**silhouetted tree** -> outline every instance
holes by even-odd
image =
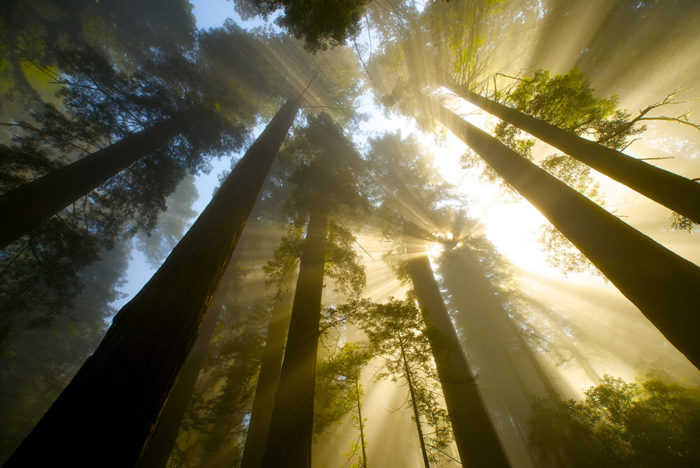
[[[100,345],[27,438],[8,461],[6,467],[42,463],[48,456],[52,460],[65,459],[75,463],[78,457],[88,463],[98,462],[104,466],[135,465],[150,434],[180,368],[194,342],[212,296],[218,285],[269,168],[295,116],[299,105],[297,101],[285,104],[241,160],[205,210],[158,271],[137,296],[121,309]],[[70,419],[73,423],[69,432],[63,422]],[[79,451],[70,447],[79,440],[81,447]],[[193,269],[192,262],[201,266]]]

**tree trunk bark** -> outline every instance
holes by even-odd
[[[0,219],[4,220],[0,232],[0,249],[4,248],[23,235],[28,233],[44,221],[108,180],[142,157],[152,152],[191,125],[204,110],[197,106],[184,111],[170,118],[160,121],[105,148],[89,155],[0,196]]]
[[[203,362],[220,313],[220,308],[216,308],[207,314],[200,328],[198,337],[180,371],[176,382],[164,406],[155,428],[144,449],[137,466],[141,468],[162,468],[166,466],[179,431],[182,419],[187,409]]]
[[[284,105],[227,178],[204,211],[147,284],[117,315],[99,346],[29,435],[6,463],[5,467],[50,466],[83,466],[122,467],[135,466],[155,425],[180,369],[197,337],[198,331],[272,162],[296,115],[298,102]]]
[[[312,209],[301,259],[283,364],[262,463],[262,467],[275,468],[283,466],[291,468],[309,468],[311,464],[311,454],[315,377],[318,344],[326,241],[327,237],[328,209],[327,202],[321,195],[315,199],[315,205]]]
[[[625,154],[580,137],[557,127],[474,93],[448,81],[445,86],[459,96],[495,116],[525,131],[619,182],[657,202],[687,217],[696,223],[700,223],[700,184],[684,177],[667,171]]]
[[[427,256],[424,255],[408,260],[407,266],[426,326],[453,431],[462,464],[466,467],[510,467],[509,463],[482,399],[451,320],[446,309]]]
[[[246,437],[241,463],[241,468],[259,468],[261,465],[267,437],[270,426],[275,400],[275,395],[279,385],[280,373],[284,355],[285,342],[289,328],[290,316],[288,310],[289,301],[285,299],[276,305],[268,326],[267,339],[263,355],[251,413],[251,417]]]
[[[513,187],[531,203],[601,271],[659,330],[664,336],[696,366],[700,368],[700,298],[697,293],[700,282],[700,268],[670,251],[617,218],[481,130],[468,123],[452,112],[433,102],[438,119],[473,149]]]

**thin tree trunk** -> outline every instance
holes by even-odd
[[[3,221],[0,231],[0,249],[5,247],[33,229],[68,205],[82,197],[120,172],[142,157],[150,153],[196,122],[198,116],[204,112],[203,108],[196,106],[152,125],[109,146],[4,194],[0,196],[0,217]]]
[[[6,463],[5,467],[50,466],[83,466],[122,467],[135,465],[155,425],[180,369],[197,337],[198,330],[231,256],[271,164],[297,113],[298,102],[291,102],[284,105],[229,175],[207,207],[152,278],[133,299],[122,308],[99,346],[29,435]]]
[[[284,355],[285,343],[289,326],[290,316],[288,310],[289,300],[283,300],[275,306],[268,328],[267,339],[263,355],[251,413],[251,417],[246,437],[241,463],[241,468],[259,468],[261,465],[267,437],[270,426],[275,399],[275,395],[279,384],[280,373]]]
[[[415,420],[424,464],[425,468],[430,468],[430,465],[426,448],[418,409],[416,399],[415,390],[413,386],[413,381],[407,361],[403,344],[403,340],[400,336],[399,339],[402,360],[404,365],[404,372],[409,387],[409,391]]]
[[[364,431],[364,423],[362,415],[362,408],[360,388],[358,379],[355,379],[355,385],[357,406],[360,435],[361,446],[362,452],[362,468],[367,468],[367,464],[366,447]]]
[[[287,341],[274,407],[263,458],[262,466],[269,468],[287,467],[292,468],[309,468],[311,464],[311,454],[315,377],[319,332],[326,241],[327,237],[328,209],[327,201],[320,195],[312,207],[300,264]]]
[[[161,468],[166,466],[179,431],[182,419],[188,407],[203,362],[220,313],[220,308],[215,308],[206,315],[200,328],[198,337],[180,371],[176,382],[164,406],[155,428],[144,449],[137,466],[141,468]]]
[[[436,103],[435,111],[441,121],[474,150],[514,188],[531,203],[601,271],[696,367],[700,368],[700,298],[697,293],[700,282],[700,268],[670,251],[617,218],[481,130],[468,123],[455,114]]]
[[[657,202],[687,217],[696,223],[700,223],[700,184],[682,176],[667,171],[592,141],[583,138],[472,92],[448,81],[445,86],[464,99],[497,117],[525,131],[619,182]]]
[[[424,320],[438,372],[461,461],[464,467],[509,467],[510,465],[480,395],[474,378],[461,346],[453,324],[446,309],[427,256],[423,255],[407,261],[407,268],[412,281]]]

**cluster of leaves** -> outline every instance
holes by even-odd
[[[348,413],[359,408],[361,404],[361,387],[359,382],[361,370],[365,366],[372,356],[371,352],[363,347],[361,343],[346,343],[319,363],[316,372],[316,380],[314,410],[314,421],[313,430],[315,435],[320,435],[333,424],[340,420]]]
[[[628,145],[629,139],[645,131],[647,127],[630,125],[631,115],[628,111],[617,109],[619,99],[614,95],[608,98],[598,98],[594,96],[590,83],[583,72],[574,67],[570,72],[552,77],[548,70],[537,70],[532,78],[523,78],[512,92],[507,94],[507,102],[518,110],[577,135],[594,137],[599,143],[614,149],[622,149]]]
[[[344,44],[346,40],[357,35],[359,28],[359,21],[369,0],[236,0],[236,11],[245,19],[260,15],[266,18],[280,10],[284,11],[283,15],[279,16],[276,21],[280,26],[284,27],[297,38],[305,40],[305,47],[312,52],[332,48]]]
[[[189,35],[182,41],[198,48],[185,55],[167,55],[155,46],[149,55],[143,55],[120,69],[106,48],[99,52],[88,43],[73,41],[58,41],[65,46],[44,44],[46,56],[25,58],[51,64],[44,72],[58,87],[54,103],[34,103],[28,112],[13,115],[13,121],[5,124],[9,137],[0,147],[0,191],[9,191],[165,119],[180,118],[183,131],[72,205],[0,254],[1,269],[0,288],[4,313],[2,328],[6,331],[15,325],[15,316],[48,303],[52,311],[42,323],[69,307],[81,287],[77,271],[96,259],[100,248],[111,248],[117,237],[154,230],[160,213],[166,209],[166,199],[185,175],[208,169],[210,157],[241,148],[255,119],[255,105],[246,98],[229,105],[238,93],[231,91],[231,83],[208,79],[212,68],[208,46],[215,42],[203,33],[195,44]],[[230,27],[218,40],[245,45],[254,42],[251,36]],[[262,87],[267,82],[262,74],[251,79]],[[209,98],[213,95],[225,96],[216,102]]]
[[[599,386],[589,388],[584,402],[569,401],[564,403],[541,400],[537,402],[535,414],[531,422],[530,443],[544,460],[553,457],[558,447],[563,448],[569,459],[570,466],[579,467],[599,466],[604,467],[685,467],[698,466],[700,459],[697,437],[700,430],[700,391],[696,388],[690,388],[665,382],[659,379],[651,379],[638,383],[628,383],[621,379],[605,376]]]

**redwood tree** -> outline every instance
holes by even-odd
[[[667,171],[593,141],[588,140],[541,120],[479,95],[448,80],[445,85],[459,96],[497,117],[525,131],[615,180],[700,224],[700,184],[682,176]]]
[[[142,157],[148,155],[186,129],[193,127],[212,114],[200,106],[196,106],[154,124],[111,145],[0,196],[0,217],[5,220],[0,229],[0,249],[5,247],[33,229],[68,205],[79,199],[123,170]]]
[[[308,218],[305,241],[303,245],[284,358],[262,462],[262,467],[311,467],[311,452],[316,363],[318,342],[320,336],[321,302],[330,210],[336,212],[342,206],[355,207],[359,201],[355,188],[355,176],[361,165],[354,147],[341,130],[326,114],[309,118],[309,125],[298,132],[286,151],[300,159],[300,165],[291,178],[296,187],[291,205],[298,223]]]
[[[474,378],[442,298],[427,256],[422,255],[407,260],[407,270],[411,278],[426,328],[426,333],[429,339],[461,461],[464,467],[506,467],[510,466],[480,395]]]
[[[439,120],[474,150],[508,183],[531,203],[599,269],[696,367],[700,367],[700,344],[696,338],[700,333],[700,298],[697,294],[697,287],[700,282],[700,268],[675,254],[620,220],[498,141],[440,105],[432,107]]]
[[[136,464],[173,386],[178,373],[194,342],[211,300],[224,272],[271,164],[296,115],[299,104],[298,100],[284,105],[233,170],[202,214],[147,284],[116,316],[104,339],[56,401],[8,461],[5,466],[46,466],[54,464],[86,466],[132,466]]]

